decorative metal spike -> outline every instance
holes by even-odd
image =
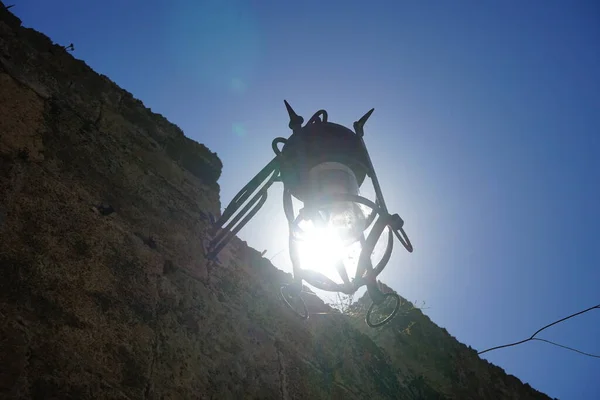
[[[358,122],[363,126],[367,121],[371,115],[374,111],[374,108],[373,108],[367,112]]]
[[[304,120],[301,116],[297,115],[290,105],[285,99],[284,101],[285,105],[289,116],[290,117],[289,128],[293,130],[294,128],[299,127],[303,124]]]
[[[353,126],[356,134],[357,134],[362,137],[364,135],[364,131],[363,129],[365,124],[375,109],[373,108],[370,110],[358,120],[359,121],[354,122]]]

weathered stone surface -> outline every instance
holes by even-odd
[[[483,360],[407,304],[402,315],[384,329],[365,330],[363,301],[355,306],[356,316],[335,314],[300,321],[284,307],[278,295],[280,285],[292,279],[237,238],[220,254],[221,265],[208,265],[201,245],[208,229],[207,213],[220,214],[218,179],[222,164],[213,152],[185,137],[180,130],[127,93],[39,33],[24,27],[0,4],[0,398],[27,399],[236,399],[495,399],[506,398],[533,399],[548,398]],[[319,300],[309,296],[311,311],[333,312]]]

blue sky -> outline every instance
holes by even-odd
[[[75,55],[181,127],[187,135],[216,151],[224,163],[221,185],[223,205],[272,158],[271,139],[289,134],[283,99],[287,99],[305,119],[321,108],[327,109],[331,120],[348,126],[372,107],[376,109],[366,127],[366,139],[389,209],[403,217],[416,250],[409,255],[396,243],[394,255],[380,278],[408,299],[429,306],[424,312],[464,343],[478,350],[527,337],[542,325],[600,302],[600,252],[596,230],[600,222],[600,6],[595,1],[370,1],[173,1],[68,1],[14,0],[14,11],[26,25],[41,31],[60,44],[75,43]],[[538,389],[562,399],[600,399],[600,361],[536,342],[484,354],[486,358]],[[287,247],[285,218],[281,210],[281,189],[275,188],[263,210],[239,235],[252,246],[273,256]],[[600,314],[597,310],[545,331],[541,337],[599,355]],[[290,270],[285,250],[272,260],[279,268]]]

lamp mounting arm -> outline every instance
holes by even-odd
[[[279,168],[279,160],[276,156],[234,197],[226,208],[221,216],[214,224],[211,232],[214,236],[208,245],[207,252],[207,259],[214,260],[219,253],[226,245],[249,221],[259,210],[264,204],[267,199],[267,192],[271,185],[280,179]],[[253,193],[256,193],[239,212],[238,211]]]

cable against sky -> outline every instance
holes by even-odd
[[[590,311],[596,309],[600,309],[600,304],[596,305],[563,318],[549,324],[541,328],[528,338],[520,341],[508,344],[497,346],[478,352],[478,355],[494,350],[509,347],[515,346],[521,344],[531,341],[541,341],[553,345],[591,357],[600,358],[600,355],[591,354],[569,347],[544,339],[536,337],[539,333],[548,328],[552,326],[567,320],[574,317]]]

